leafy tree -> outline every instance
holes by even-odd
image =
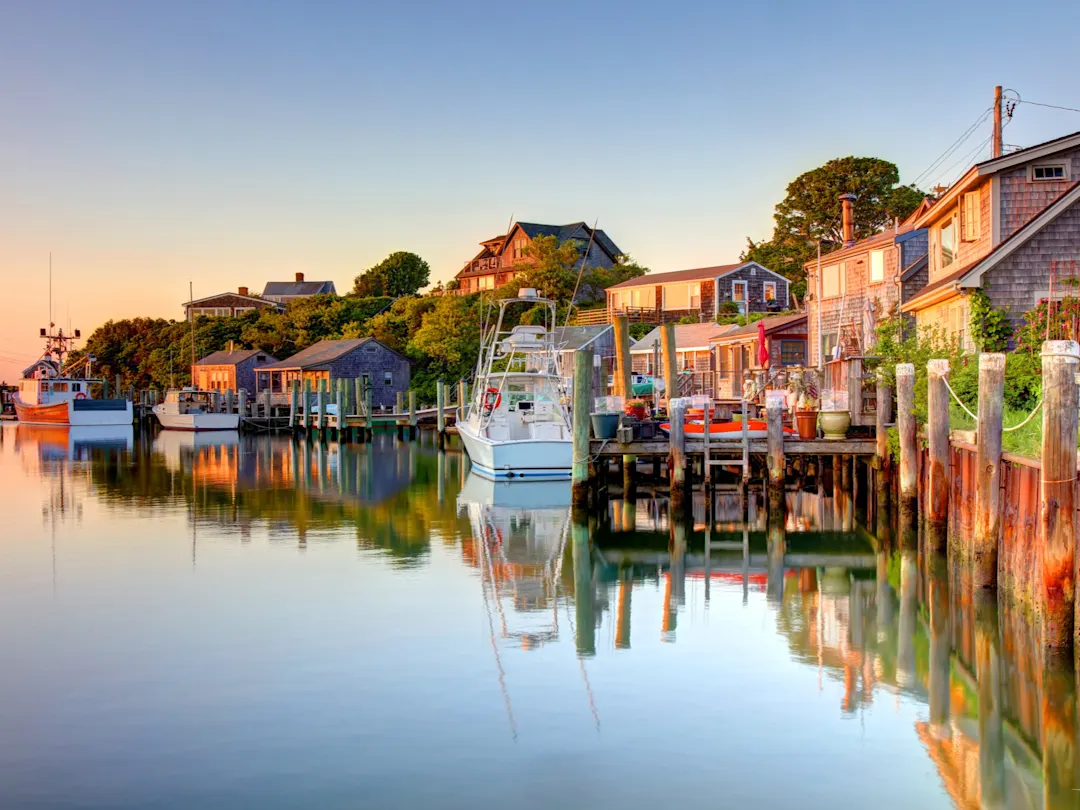
[[[581,258],[582,244],[575,240],[567,240],[561,243],[554,234],[534,237],[524,249],[525,260],[515,266],[519,276],[496,291],[497,298],[515,297],[521,287],[534,287],[541,294],[556,301],[569,302],[577,282],[577,265]]]
[[[370,335],[389,347],[402,353],[407,353],[408,343],[411,337],[419,331],[423,323],[423,316],[437,307],[440,299],[433,297],[409,297],[398,299],[385,311],[371,318],[366,325],[366,334]]]
[[[610,268],[596,266],[586,269],[579,292],[577,303],[605,302],[606,298],[605,290],[609,287],[631,279],[640,277],[648,273],[649,269],[639,264],[630,255],[624,254],[617,257],[616,263]]]
[[[749,239],[741,259],[756,261],[790,279],[793,283],[791,291],[800,297],[806,292],[804,264],[815,257],[819,241],[825,254],[842,244],[842,208],[839,195],[852,192],[857,198],[854,207],[855,239],[861,239],[879,232],[896,218],[905,219],[918,207],[925,195],[913,186],[899,186],[899,171],[893,163],[877,158],[844,157],[831,160],[819,167],[800,175],[788,185],[785,198],[775,207],[772,239],[758,242]]]
[[[391,254],[386,258],[354,279],[354,294],[359,297],[371,297],[388,296],[396,298],[405,295],[414,295],[429,282],[430,265],[417,254],[406,251],[398,251]]]

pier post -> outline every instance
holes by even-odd
[[[325,380],[321,378],[318,381],[316,400],[317,407],[316,422],[316,429],[319,431],[320,435],[325,428],[326,422],[326,407]]]
[[[441,379],[436,381],[436,423],[438,438],[438,445],[440,449],[444,448],[446,423],[445,415],[446,391],[443,381]]]
[[[264,415],[268,421],[268,427],[270,427],[269,421],[271,417],[272,410],[271,399],[271,391],[268,386],[263,392],[264,406]]]
[[[785,457],[783,444],[782,401],[779,396],[769,396],[766,403],[768,490],[768,501],[770,513],[782,511],[783,505],[785,466]]]
[[[1077,470],[1077,445],[1078,403],[1076,374],[1080,359],[1080,346],[1074,341],[1045,341],[1042,347],[1043,412],[1042,416],[1040,541],[1042,606],[1041,616],[1042,644],[1048,647],[1068,647],[1073,641],[1074,617],[1074,584],[1075,482]]]
[[[680,515],[685,511],[687,503],[686,497],[687,493],[686,476],[687,469],[685,449],[684,416],[684,408],[682,404],[673,404],[669,410],[669,420],[670,424],[669,439],[668,473],[670,481],[670,492],[672,515]],[[671,402],[678,403],[678,399]]]
[[[395,414],[397,415],[396,422],[396,426],[397,436],[399,440],[404,439],[404,415],[406,411],[405,402],[405,392],[399,390],[396,395],[396,399]]]
[[[290,401],[288,426],[291,432],[296,430],[298,418],[298,381],[292,380],[289,385]],[[243,400],[240,409],[244,409]]]
[[[225,399],[226,413],[230,414],[234,413],[234,390],[230,388],[226,390]]]
[[[311,422],[311,379],[306,377],[303,381],[303,416],[302,429],[306,432],[312,427]]]
[[[238,398],[238,415],[239,413],[241,424],[247,416],[247,390],[243,388],[240,388],[237,394]]]
[[[458,408],[460,417],[464,418],[469,402],[469,387],[467,381],[463,379],[460,379],[458,385]]]
[[[891,420],[891,391],[879,374],[876,386],[876,412],[875,416],[876,464],[875,476],[876,490],[876,513],[879,517],[877,523],[881,526],[881,516],[884,515],[887,521],[889,498],[889,474],[891,470],[891,459],[888,443],[888,425]]]
[[[572,403],[572,501],[575,512],[587,509],[589,489],[590,427],[590,398],[592,389],[593,361],[593,352],[588,350],[579,350],[574,352]]]
[[[353,379],[353,398],[352,407],[354,412],[357,417],[364,415],[364,390],[362,378],[358,377]],[[364,426],[358,426],[354,428],[353,433],[354,440],[364,441],[367,420],[365,420]]]
[[[345,440],[346,420],[343,379],[338,378],[337,382],[335,395],[336,417],[336,438],[340,441]]]
[[[661,326],[661,349],[666,401],[665,405],[666,411],[670,417],[671,409],[671,400],[678,397],[676,347],[674,324],[666,323]]]
[[[374,426],[373,417],[373,391],[369,384],[364,387],[364,407],[366,416],[365,421],[365,441],[370,442],[373,438],[373,430]]]
[[[975,587],[995,587],[997,583],[997,558],[1000,529],[1000,470],[1002,450],[1003,401],[1005,358],[1004,354],[982,353],[979,360],[979,387],[976,459],[976,473],[975,514],[973,538],[973,580]]]
[[[627,316],[623,315],[614,317],[614,337],[616,353],[616,368],[614,377],[615,387],[615,395],[622,397],[624,406],[634,397],[631,383],[632,361],[630,353],[630,342],[629,325]],[[636,466],[636,455],[622,455],[623,487],[623,497],[633,497],[634,488],[633,473]]]
[[[949,433],[949,397],[946,378],[950,369],[948,359],[932,359],[927,362],[928,388],[928,412],[927,429],[928,439],[927,506],[926,510],[928,525],[927,538],[929,548],[937,550],[945,548],[947,541],[945,528],[948,520],[950,482],[949,478],[950,460]]]
[[[904,363],[896,366],[897,396],[897,425],[900,437],[900,470],[899,477],[901,514],[908,520],[914,520],[916,514],[918,497],[916,427],[914,412],[914,364]]]
[[[408,391],[409,425],[409,438],[414,440],[417,436],[417,405],[416,392],[412,390]]]

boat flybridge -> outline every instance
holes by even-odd
[[[556,302],[538,296],[534,288],[522,288],[516,298],[500,300],[496,323],[483,337],[477,365],[474,395],[458,424],[458,431],[475,470],[486,477],[545,479],[570,477],[572,462],[572,429],[554,342]],[[540,323],[508,326],[526,308],[540,316]]]

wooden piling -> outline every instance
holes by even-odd
[[[263,404],[264,416],[269,420],[272,414],[272,406],[271,391],[268,386],[263,393]]]
[[[247,417],[247,390],[242,388],[238,392],[238,412],[241,422]]]
[[[446,396],[445,385],[441,379],[436,381],[436,422],[438,442],[440,449],[444,446],[446,425],[445,412]]]
[[[316,423],[316,428],[320,433],[325,429],[326,423],[326,407],[325,380],[321,378],[318,381],[316,401],[317,406]]]
[[[950,369],[948,359],[932,359],[927,362],[928,388],[928,411],[927,430],[929,450],[928,456],[926,516],[928,523],[927,539],[930,549],[943,549],[946,544],[945,527],[948,519],[950,454],[949,435],[949,394],[947,388],[947,376]]]
[[[464,418],[469,402],[469,386],[466,380],[463,379],[458,382],[458,413],[461,418]]]
[[[299,414],[298,409],[298,380],[291,380],[289,387],[290,402],[289,411],[289,417],[288,426],[291,432],[296,430]],[[245,407],[242,403],[241,410]]]
[[[913,521],[917,510],[918,492],[917,470],[918,466],[916,439],[916,424],[914,412],[914,364],[904,363],[896,366],[897,396],[897,425],[900,437],[900,466],[899,477],[901,514]]]
[[[573,439],[572,460],[572,502],[575,510],[584,510],[588,508],[589,474],[590,399],[592,387],[593,363],[593,352],[589,350],[579,350],[574,352],[573,383],[572,435]]]
[[[365,441],[371,441],[373,437],[373,430],[374,426],[373,417],[373,393],[371,385],[365,385],[363,390],[364,400],[365,425],[364,429],[365,437]]]
[[[1069,647],[1073,640],[1074,618],[1074,587],[1075,483],[1077,468],[1077,415],[1078,404],[1076,374],[1080,359],[1080,346],[1074,341],[1045,341],[1042,348],[1043,428],[1041,454],[1041,498],[1040,531],[1042,610],[1040,616],[1043,646],[1059,648]]]
[[[783,445],[782,402],[780,396],[769,396],[766,403],[768,491],[770,512],[775,512],[782,509],[783,505],[785,466],[785,457]]]
[[[345,402],[345,398],[343,380],[338,378],[335,395],[336,423],[336,429],[335,431],[337,440],[345,440],[344,432],[346,423]]]
[[[681,513],[686,509],[687,501],[686,462],[684,424],[684,407],[680,404],[673,404],[670,409],[669,416],[670,421],[668,471],[670,487],[671,506],[673,513]]]
[[[405,398],[405,392],[399,390],[396,394],[396,399],[395,412],[398,416],[396,428],[398,440],[403,439],[405,430],[403,415],[406,413]]]
[[[1003,354],[983,353],[979,360],[979,389],[976,457],[975,514],[972,544],[972,570],[973,582],[976,587],[995,587],[997,583],[997,562],[998,540],[1001,531],[999,497],[1001,456],[1002,452],[1003,401],[1005,358]]]
[[[671,411],[671,400],[678,397],[676,347],[674,324],[666,323],[661,326],[661,347],[664,383],[665,389],[665,409],[669,415]]]
[[[226,390],[225,397],[225,401],[226,413],[230,414],[234,413],[234,390],[230,388]]]
[[[624,405],[634,397],[631,383],[632,361],[630,353],[630,337],[628,319],[626,315],[614,317],[614,337],[616,353],[616,367],[614,376],[615,386],[615,395],[623,398]],[[622,462],[624,497],[632,497],[634,488],[633,473],[636,466],[636,457],[632,455],[623,455]]]
[[[416,438],[417,430],[417,400],[415,391],[410,390],[408,393],[408,402],[409,414],[408,418],[409,424],[409,435],[410,439]]]
[[[888,440],[888,425],[891,421],[891,391],[879,374],[876,385],[875,438],[876,442],[874,483],[876,491],[875,503],[876,513],[879,517],[877,523],[882,526],[882,516],[887,520],[889,505],[890,486],[889,481],[892,463]]]
[[[306,377],[303,381],[303,420],[302,427],[306,432],[311,426],[311,379]]]

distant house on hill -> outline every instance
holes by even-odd
[[[194,368],[194,380],[196,387],[205,390],[246,390],[250,395],[256,392],[255,369],[276,362],[276,358],[264,351],[258,349],[236,350],[230,349],[214,352],[197,361]]]
[[[289,389],[293,381],[310,380],[314,391],[320,380],[331,382],[337,379],[361,379],[372,388],[372,402],[374,407],[393,407],[396,403],[397,393],[408,391],[412,361],[373,338],[326,340],[318,342],[287,359],[255,369],[259,392],[269,388],[279,403],[287,400]]]
[[[594,230],[583,221],[566,225],[552,225],[518,222],[511,229],[509,234],[496,236],[481,242],[481,250],[454,276],[459,283],[458,294],[466,294],[495,289],[514,280],[519,271],[518,265],[527,260],[525,249],[531,241],[540,236],[554,235],[560,243],[570,240],[580,241],[582,258],[588,246],[587,266],[592,267],[612,267],[622,252],[602,229]]]
[[[184,303],[185,320],[200,317],[235,317],[249,312],[266,308],[282,309],[281,305],[263,298],[249,294],[249,288],[241,285],[236,293],[228,292],[190,301]]]
[[[304,273],[296,272],[294,281],[280,282],[276,281],[266,282],[261,298],[281,304],[286,304],[293,299],[309,297],[320,294],[336,294],[336,289],[333,281],[305,281]]]
[[[706,321],[714,321],[721,305],[733,301],[742,313],[780,311],[788,308],[789,284],[786,278],[755,262],[742,262],[733,264],[662,273],[651,273],[613,285],[607,289],[607,318],[625,314],[635,321],[657,324],[679,320],[687,316]]]

